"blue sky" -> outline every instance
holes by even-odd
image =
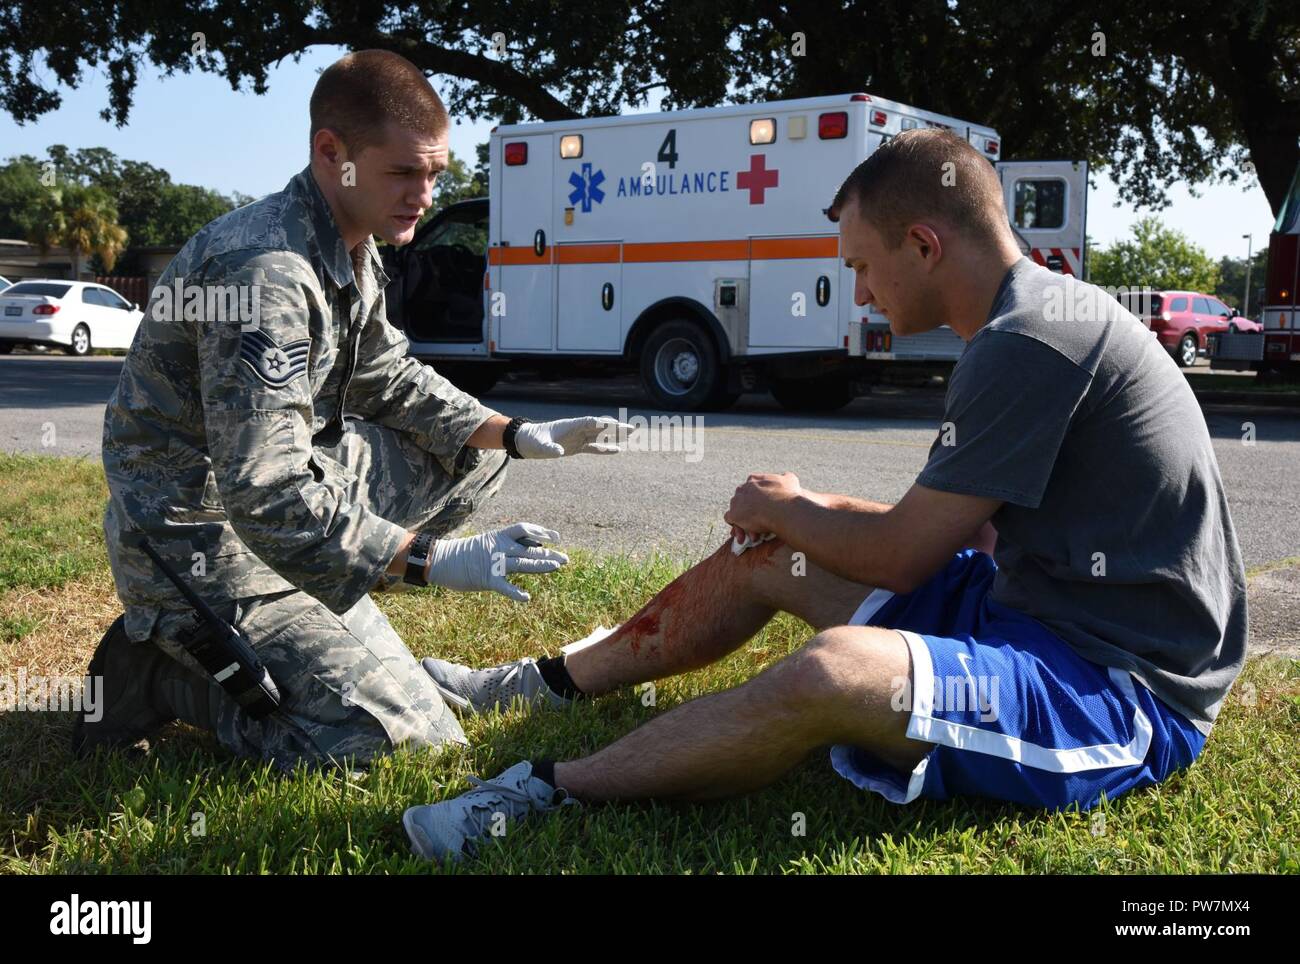
[[[108,100],[104,72],[90,70],[78,90],[65,89],[63,107],[31,124],[17,126],[8,115],[0,111],[0,159],[22,153],[43,156],[48,145],[62,143],[72,148],[104,146],[121,157],[145,161],[167,170],[175,181],[257,196],[280,189],[307,162],[308,128],[307,103],[318,72],[344,52],[342,48],[315,47],[295,63],[288,59],[269,72],[267,95],[233,92],[222,77],[196,72],[165,77],[144,63],[128,125],[120,129],[97,116]],[[1204,186],[1196,198],[1181,186],[1170,191],[1171,206],[1159,214],[1166,223],[1183,232],[1213,256],[1244,257],[1247,243],[1241,235],[1253,232],[1255,249],[1266,244],[1273,217],[1260,187]],[[1088,232],[1100,245],[1128,235],[1133,221],[1144,213],[1116,203],[1119,197],[1113,183],[1103,173],[1089,196]],[[460,123],[452,129],[451,151],[473,166],[475,145],[485,140],[495,120]],[[1014,144],[1004,144],[1004,153],[1014,153]]]

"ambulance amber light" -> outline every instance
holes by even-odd
[[[820,114],[818,120],[819,139],[841,139],[847,137],[848,116],[847,112],[832,112]]]
[[[775,139],[776,127],[774,118],[752,120],[749,129],[749,140],[752,145],[773,143]]]
[[[560,142],[560,156],[567,159],[580,158],[583,152],[583,146],[582,135],[562,135]]]
[[[514,142],[505,144],[505,163],[509,166],[515,166],[527,164],[527,148],[528,146],[526,142]]]

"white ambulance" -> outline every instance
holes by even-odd
[[[840,258],[837,227],[824,213],[845,175],[888,138],[915,127],[945,127],[967,138],[1002,174],[1008,210],[1026,253],[1057,271],[1081,274],[1087,180],[1084,161],[1000,162],[999,135],[986,127],[859,93],[761,104],[497,127],[490,136],[490,197],[451,206],[433,219],[392,260],[389,318],[407,333],[413,352],[471,391],[484,391],[510,367],[562,374],[637,369],[653,403],[671,410],[721,409],[746,391],[770,390],[786,408],[827,411],[845,404],[887,366],[954,362],[964,345],[947,327],[918,336],[894,338],[884,317],[853,304],[854,276]]]

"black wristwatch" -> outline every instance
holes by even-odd
[[[503,432],[503,445],[509,457],[516,459],[523,458],[515,443],[515,438],[520,426],[532,420],[521,416],[516,416],[509,421]]]
[[[408,551],[405,573],[403,581],[416,586],[428,586],[429,583],[425,575],[425,569],[428,563],[432,546],[435,541],[435,535],[430,532],[420,532],[413,540]]]

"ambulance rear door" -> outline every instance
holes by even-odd
[[[1086,226],[1087,178],[1087,161],[1048,160],[1044,161],[1004,161],[996,164],[1003,187],[1004,198],[1011,225],[1023,252],[1037,263],[1057,272],[1082,278]]]
[[[500,174],[500,190],[491,215],[497,222],[496,243],[489,251],[489,263],[496,267],[494,299],[491,311],[496,351],[549,351],[554,348],[553,179],[553,135],[548,133],[519,136],[503,132],[496,142],[502,155],[492,170]]]

